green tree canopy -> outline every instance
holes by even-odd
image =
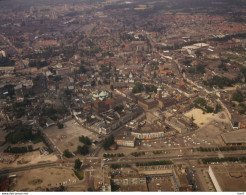
[[[73,154],[67,149],[66,149],[63,151],[63,155],[67,158],[69,158],[73,157]]]
[[[77,159],[75,160],[74,169],[79,170],[81,168],[82,162],[81,163],[80,159]]]
[[[81,136],[78,138],[80,139],[78,140],[86,145],[91,145],[92,144],[90,138],[86,136]]]
[[[238,90],[232,94],[232,99],[233,101],[242,102],[244,97],[243,96],[242,92]]]
[[[132,93],[139,93],[143,91],[144,89],[144,87],[142,83],[138,82],[136,82],[133,88]]]
[[[110,146],[114,144],[114,137],[112,134],[110,137],[106,138],[103,142],[103,146],[105,150],[108,150]]]
[[[82,146],[78,146],[77,148],[77,152],[82,155],[87,155],[89,152],[89,147],[86,145]]]

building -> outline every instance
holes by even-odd
[[[105,101],[102,101],[98,99],[97,98],[94,102],[93,106],[93,110],[98,114],[103,112],[107,112],[105,111],[109,110],[109,104],[105,104]]]
[[[65,75],[71,73],[71,68],[58,68],[60,69],[56,69],[56,75],[62,75],[60,76]]]
[[[221,135],[223,142],[224,140],[225,145],[231,146],[234,145],[245,145],[246,143],[246,129],[242,129],[240,130],[236,130],[231,132],[225,133]]]
[[[115,102],[115,99],[111,98],[112,99],[109,99],[109,95],[108,92],[104,91],[99,92],[101,93],[97,93],[93,94],[92,99],[94,101],[93,108],[94,110],[97,114],[108,111],[112,106]]]
[[[158,101],[153,99],[148,99],[146,100],[140,97],[138,99],[138,105],[142,107],[143,109],[148,110],[149,110],[157,106],[158,105]]]
[[[158,105],[160,108],[161,109],[162,109],[175,105],[177,101],[175,99],[171,98],[162,98],[158,99]]]
[[[189,132],[187,131],[192,128],[190,128],[190,123],[187,121],[185,117],[179,118],[178,119],[176,115],[175,117],[171,117],[165,120],[165,122],[177,131],[182,134],[183,133]]]
[[[140,174],[145,175],[148,179],[148,187],[149,191],[192,191],[192,187],[188,182],[186,175],[185,170],[182,166],[183,165],[177,165],[175,166],[171,164],[172,165],[157,165],[145,167],[141,167],[139,171]],[[166,186],[161,186],[163,185],[168,185]]]
[[[175,105],[177,101],[175,99],[171,98],[162,98],[162,91],[160,87],[158,87],[157,92],[157,93],[156,97],[158,101],[158,105],[160,109],[165,109],[163,108],[169,107]]]
[[[189,184],[185,173],[185,169],[179,167],[175,167],[173,170],[173,179],[176,186],[176,189],[179,191],[183,192],[188,191],[192,191],[192,185]]]
[[[167,131],[162,127],[156,124],[151,124],[153,125],[149,125],[142,127],[143,128],[137,130],[133,130],[130,134],[138,139],[151,139],[163,137],[175,135],[176,133],[176,131]]]
[[[135,147],[135,143],[136,139],[134,136],[118,136],[116,137],[115,138],[115,143],[119,146],[129,147],[133,147],[133,148]]]
[[[232,191],[246,191],[246,169],[245,165],[238,165],[232,164],[234,165],[215,165],[209,166],[209,168],[208,172],[210,177],[217,192]]]
[[[97,98],[98,99],[102,101],[107,100],[109,98],[109,94],[105,91],[100,91],[102,92],[93,94],[92,100],[93,98],[94,102]]]
[[[116,175],[112,180],[115,184],[120,186],[123,185],[123,186],[126,185],[133,185],[146,184],[146,177],[143,175]]]
[[[159,101],[162,97],[162,91],[160,87],[158,87],[157,91],[157,95],[156,96]]]

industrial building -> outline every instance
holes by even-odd
[[[222,134],[221,136],[223,141],[224,141],[225,145],[231,146],[232,145],[245,145],[246,143],[246,129],[240,129],[242,130],[238,130]]]
[[[208,172],[210,177],[217,192],[232,191],[246,191],[246,166],[244,165],[238,165],[232,164],[234,165],[227,165],[229,166],[223,165],[215,165],[209,166],[209,168]]]

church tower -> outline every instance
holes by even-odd
[[[160,85],[157,90],[157,99],[161,99],[162,97],[162,91],[160,87]]]

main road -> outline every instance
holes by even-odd
[[[134,164],[137,162],[146,162],[163,160],[178,161],[185,162],[183,161],[192,160],[196,160],[204,158],[217,158],[219,154],[205,154],[205,156],[202,152],[201,154],[196,154],[184,156],[171,156],[165,157],[167,156],[157,157],[153,157],[141,158],[137,157],[125,158],[116,158],[109,162],[104,162],[104,165],[119,164]],[[0,171],[0,175],[4,175],[21,171],[25,171],[35,169],[48,167],[57,166],[61,164],[67,165],[65,164],[73,165],[73,162],[69,161],[65,161],[57,160],[59,161],[46,163],[32,165],[21,167],[5,169]],[[224,153],[224,157],[241,157],[246,156],[246,153],[242,154]],[[91,157],[84,157],[84,159],[88,159]],[[101,162],[96,164],[101,165]]]

